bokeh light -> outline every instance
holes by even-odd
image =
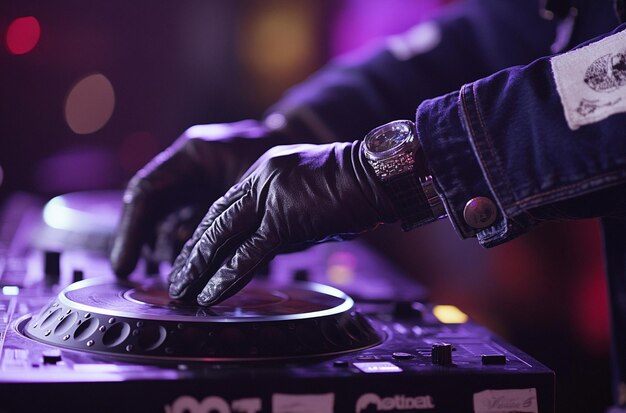
[[[328,258],[326,277],[331,282],[338,285],[348,285],[353,282],[356,274],[356,257],[352,254],[348,252],[340,252],[342,251],[331,254]]]
[[[18,18],[12,21],[8,27],[6,34],[6,47],[12,54],[19,55],[27,53],[34,49],[38,42],[39,42],[41,30],[38,20],[32,16]]]
[[[272,74],[278,72],[282,75],[288,74],[294,69],[294,65],[306,63],[311,59],[309,50],[316,40],[312,38],[312,33],[308,30],[306,16],[301,13],[298,7],[286,7],[281,4],[282,7],[263,9],[255,17],[246,28],[252,36],[246,38],[245,49],[245,56],[256,71]]]
[[[272,2],[257,2],[255,7],[250,8],[243,20],[238,51],[244,67],[254,79],[254,89],[251,93],[251,98],[262,104],[276,100],[286,88],[303,79],[316,68],[319,49],[317,38],[318,18],[317,10],[314,2],[303,2],[276,1]]]
[[[100,73],[96,73],[83,78],[72,87],[65,101],[65,118],[68,125],[72,131],[78,134],[88,134],[96,132],[104,126],[109,120],[112,115],[115,104],[115,94],[113,86],[107,77]]]
[[[460,324],[468,322],[469,317],[458,308],[456,306],[448,305],[436,305],[433,309],[433,313],[437,319],[441,322],[445,324]]]
[[[4,172],[1,165],[0,166],[0,187],[2,186],[4,178]]]

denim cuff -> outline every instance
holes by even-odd
[[[484,163],[476,150],[475,139],[483,132],[473,99],[470,85],[458,91],[437,98],[424,101],[417,109],[416,122],[418,137],[422,145],[435,186],[443,201],[450,220],[456,231],[464,238],[477,237],[481,245],[488,247],[500,244],[512,236],[512,230],[492,189],[486,176]],[[494,202],[498,210],[496,220],[486,228],[477,229],[469,225],[464,218],[464,210],[467,202],[478,197],[485,197]]]

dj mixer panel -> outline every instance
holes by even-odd
[[[0,287],[0,412],[91,412],[241,413],[421,412],[528,413],[554,412],[554,372],[451,308],[430,304],[425,288],[400,274],[394,267],[362,243],[325,244],[301,253],[277,258],[249,287],[213,309],[170,301],[158,273],[150,277],[142,267],[127,284],[117,281],[111,274],[104,254],[110,233],[102,232],[94,247],[81,248],[78,234],[62,234],[58,228],[48,228],[38,205],[29,201],[31,218],[10,228],[0,228]],[[16,222],[5,217],[15,211],[5,209],[2,222]],[[56,250],[51,250],[51,234],[55,233]],[[445,318],[445,311],[461,318]],[[72,244],[57,241],[72,238]]]

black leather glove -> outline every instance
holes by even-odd
[[[134,270],[144,244],[159,244],[157,237],[171,236],[175,229],[171,218],[178,219],[186,214],[186,219],[193,219],[193,214],[189,214],[189,207],[201,208],[191,227],[192,231],[206,212],[206,208],[234,184],[256,159],[268,149],[279,144],[294,143],[287,133],[269,129],[258,121],[248,120],[229,124],[198,125],[190,128],[172,145],[150,162],[132,178],[124,195],[124,207],[117,236],[112,249],[111,260],[114,271],[119,276],[126,276]]]
[[[237,184],[211,206],[207,214],[176,260],[170,276],[170,297],[177,299],[196,299],[200,305],[213,305],[233,295],[249,282],[257,268],[281,252],[296,250],[315,243],[350,238],[359,233],[373,228],[382,223],[396,220],[394,209],[360,150],[361,142],[324,145],[293,145],[274,148],[264,154]]]

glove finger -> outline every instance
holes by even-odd
[[[148,242],[142,251],[142,255],[140,259],[151,260],[157,263],[167,262],[173,264],[175,258],[177,257],[186,241],[190,238],[197,227],[205,216],[206,211],[202,211],[196,206],[188,206],[178,209],[161,220],[155,226],[155,239],[153,243]]]
[[[245,192],[243,184],[238,184],[229,189],[224,196],[221,197],[211,205],[208,212],[194,231],[191,237],[185,242],[183,247],[173,263],[168,279],[170,283],[173,283],[190,256],[192,250],[206,231],[213,223],[218,216],[219,216],[235,202],[242,197]],[[248,187],[247,183],[245,186]]]
[[[172,146],[155,158],[132,178],[124,194],[124,207],[111,253],[111,261],[114,272],[119,276],[125,277],[133,271],[140,255],[142,246],[151,235],[153,227],[160,217],[165,216],[173,207],[190,202],[190,197],[186,189],[190,183],[189,177],[194,175],[194,164],[188,160],[185,154],[177,151],[177,146]]]
[[[223,259],[231,253],[231,249],[243,239],[256,230],[259,220],[256,214],[256,201],[251,193],[247,192],[215,219],[192,248],[186,261],[180,270],[172,277],[173,281],[170,286],[169,293],[172,298],[177,299],[186,298],[194,296],[201,290],[206,281],[218,267]]]
[[[264,265],[275,256],[279,246],[279,242],[272,242],[265,231],[260,230],[241,243],[241,244],[226,262],[216,272],[208,281],[202,291],[197,298],[198,304],[205,306],[214,305],[230,297],[243,288],[251,280],[254,275],[256,270]]]

